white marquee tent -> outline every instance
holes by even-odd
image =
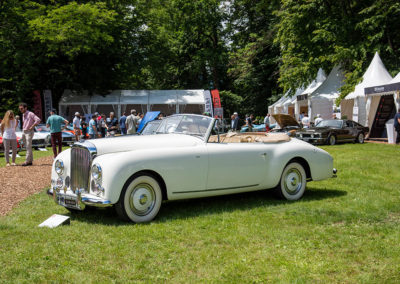
[[[315,116],[319,113],[323,119],[331,119],[332,117],[333,109],[335,101],[339,96],[339,89],[343,86],[345,77],[342,71],[339,66],[335,66],[331,71],[326,79],[313,92],[308,95],[309,104],[309,116],[313,121]]]
[[[386,84],[392,80],[392,78],[385,67],[378,53],[376,52],[373,59],[365,73],[364,73],[362,82],[358,84],[353,92],[347,95],[345,99],[341,103],[341,110],[342,116],[347,115],[348,119],[352,119],[356,121],[365,126],[368,126],[372,123],[369,116],[371,104],[371,100],[367,101],[365,96],[364,89],[369,87]]]
[[[158,110],[168,115],[176,113],[203,113],[205,105],[204,90],[115,90],[105,96],[96,94],[89,96],[87,91],[79,92],[69,90],[65,90],[59,104],[59,114],[68,118],[72,117],[74,113],[78,111],[82,114],[88,114],[96,112],[109,114],[112,110],[119,118],[124,111],[128,112],[132,109],[136,109],[139,112],[145,113],[148,111]]]
[[[393,118],[394,113],[400,108],[400,73],[398,73],[393,79],[386,84],[382,85],[365,88],[365,94],[367,98],[367,105],[370,104],[370,109],[368,119],[370,130],[370,137],[375,138],[379,138],[384,136],[383,127],[389,119]]]
[[[309,117],[312,119],[312,115],[311,110],[312,108],[311,101],[309,98],[312,93],[319,88],[326,79],[326,75],[323,69],[319,68],[316,78],[309,84],[305,90],[299,94],[296,95],[295,110],[295,115],[296,119],[299,119],[300,113],[304,112],[308,113]]]

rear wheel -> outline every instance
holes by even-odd
[[[296,162],[290,162],[284,169],[281,177],[280,182],[277,188],[277,192],[279,196],[284,199],[292,201],[299,200],[303,195],[305,191],[306,185],[306,173],[302,165]]]
[[[162,194],[161,187],[156,178],[148,174],[134,176],[128,180],[123,189],[119,200],[115,207],[118,214],[122,219],[129,220],[137,223],[148,222],[154,219],[160,210],[162,199]]]
[[[358,143],[363,144],[365,139],[364,135],[363,133],[359,133],[357,136],[356,141]]]

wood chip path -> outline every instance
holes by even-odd
[[[37,193],[50,186],[51,180],[51,168],[53,160],[52,156],[45,157],[34,160],[33,165],[25,167],[17,166],[4,167],[0,168],[0,216],[4,216],[15,207],[23,200],[30,195]]]

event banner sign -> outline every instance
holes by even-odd
[[[34,90],[33,93],[33,112],[42,120],[43,120],[42,109],[42,105],[41,94],[39,90]]]
[[[47,119],[49,116],[49,112],[52,108],[52,95],[51,90],[44,90],[44,99],[45,117],[46,122],[47,120]]]
[[[217,108],[221,108],[221,105],[219,91],[216,89],[212,90],[211,91],[213,101],[213,105],[214,109]]]
[[[205,90],[204,92],[205,108],[205,112],[207,112],[211,114],[211,116],[213,116],[213,112],[212,99],[211,94],[209,90]]]
[[[219,118],[223,118],[223,108],[215,108],[214,111],[214,116]]]

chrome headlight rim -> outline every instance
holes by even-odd
[[[98,183],[101,183],[102,177],[102,169],[100,165],[96,163],[92,165],[91,171],[91,175],[93,179],[94,180]]]
[[[54,168],[57,174],[60,176],[64,173],[64,163],[61,159],[57,159],[54,165]]]

